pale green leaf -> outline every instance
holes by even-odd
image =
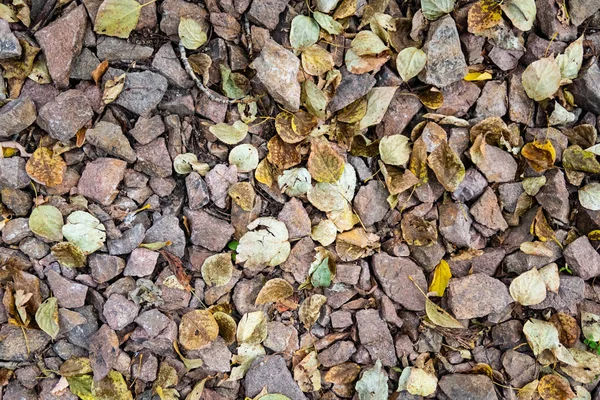
[[[509,288],[510,295],[515,301],[524,306],[536,305],[542,302],[547,296],[545,281],[540,273],[536,268],[532,268],[532,269],[521,274],[512,281]]]
[[[227,144],[236,144],[240,142],[247,136],[248,130],[248,125],[240,121],[236,121],[231,125],[224,123],[220,123],[209,127],[209,131],[218,138],[218,139]]]
[[[229,155],[229,163],[236,166],[238,172],[249,172],[253,170],[258,166],[259,158],[257,149],[253,146],[249,144],[242,144],[237,146],[232,149]]]
[[[280,189],[286,194],[291,197],[304,195],[311,187],[311,177],[309,171],[305,168],[293,168],[285,171],[278,177],[278,184]]]
[[[596,342],[600,341],[600,316],[586,311],[581,311],[581,324],[583,336],[587,339]]]
[[[83,211],[75,211],[67,217],[67,224],[62,227],[62,232],[65,238],[70,242],[76,245],[86,254],[91,254],[102,247],[106,238],[105,227],[95,216]]]
[[[343,32],[343,26],[338,22],[328,15],[318,11],[313,12],[313,17],[322,28],[330,34],[335,35],[339,34]]]
[[[32,210],[29,220],[29,229],[35,234],[49,241],[59,241],[63,239],[63,235],[62,231],[63,225],[63,217],[61,212],[56,207],[49,205],[40,205]]]
[[[206,26],[195,19],[187,17],[181,17],[178,28],[178,34],[182,43],[186,49],[195,50],[207,42]]]
[[[291,249],[288,239],[288,230],[284,223],[272,217],[262,217],[255,220],[248,225],[248,231],[240,238],[237,250],[236,262],[239,263],[245,262],[244,267],[253,270],[261,269],[266,266],[275,266],[284,262],[287,258]]]
[[[536,18],[536,4],[534,0],[507,0],[499,4],[502,10],[506,16],[510,19],[514,26],[522,31],[528,31],[531,29]]]
[[[209,285],[222,286],[226,284],[231,280],[233,272],[233,266],[230,253],[223,253],[210,256],[202,263],[201,271],[202,277],[208,286]]]
[[[427,56],[425,52],[415,47],[409,47],[402,50],[398,55],[396,61],[396,66],[401,77],[405,82],[415,77],[422,71],[426,64]]]
[[[364,129],[370,126],[376,125],[381,122],[391,102],[398,87],[392,86],[385,86],[383,87],[374,87],[367,95],[367,110],[365,115],[361,120],[359,126],[360,129]]]
[[[431,20],[435,20],[446,14],[447,14],[453,11],[455,4],[455,0],[421,0],[421,9],[423,14],[426,19]]]
[[[313,115],[321,119],[326,119],[326,111],[328,100],[324,93],[318,87],[311,78],[307,80],[302,83],[302,101],[307,110]]]
[[[558,331],[555,325],[550,322],[534,319],[532,319],[524,324],[523,332],[532,351],[535,356],[539,356],[544,350],[549,350],[554,354],[557,359],[566,364],[573,365],[577,365],[577,363],[573,357],[565,347],[560,343]]]
[[[385,164],[397,166],[404,166],[409,160],[411,153],[411,149],[408,137],[400,134],[394,134],[382,138],[379,143],[379,150],[381,159]]]
[[[560,69],[553,57],[549,58],[542,58],[528,65],[522,75],[522,83],[527,95],[534,100],[540,101],[550,97],[559,89],[561,80],[561,74]]]
[[[578,193],[579,201],[582,207],[594,211],[600,210],[600,183],[596,182],[592,182],[579,190]]]
[[[376,34],[369,30],[364,30],[357,33],[355,37],[351,43],[351,48],[356,55],[359,56],[377,55],[384,52],[390,50],[385,44]]]
[[[319,38],[320,28],[318,23],[313,18],[302,15],[298,15],[292,20],[289,39],[292,47],[297,50],[301,50],[317,42]]]
[[[564,53],[557,56],[556,61],[560,69],[562,79],[569,81],[576,78],[582,65],[583,57],[583,35],[573,42],[565,49]]]
[[[261,310],[245,314],[239,322],[237,329],[236,337],[239,344],[257,345],[263,342],[267,336],[267,315]]]
[[[35,317],[36,322],[41,329],[49,335],[52,339],[56,338],[59,332],[58,306],[56,297],[50,297],[41,304],[36,312]]]
[[[127,39],[132,30],[136,27],[142,8],[141,4],[134,0],[105,0],[100,6],[96,15],[94,27],[94,31],[100,34]]]
[[[308,190],[307,195],[308,200],[318,209],[321,211],[327,212],[344,209],[345,206],[352,201],[357,182],[355,170],[350,163],[346,163],[341,177],[336,183],[330,183],[320,182]]]
[[[388,400],[388,384],[387,382],[388,378],[384,370],[383,370],[381,361],[377,359],[374,366],[364,372],[360,380],[356,383],[355,387],[359,400]]]

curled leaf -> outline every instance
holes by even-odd
[[[36,312],[35,317],[36,322],[40,328],[49,335],[52,339],[56,338],[59,332],[58,305],[56,297],[50,297],[41,304]]]
[[[280,278],[275,278],[266,282],[259,292],[255,301],[255,305],[261,305],[270,302],[277,302],[285,299],[292,295],[294,290],[292,286],[284,279]]]

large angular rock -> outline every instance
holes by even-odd
[[[427,286],[427,282],[421,268],[407,257],[392,257],[385,253],[377,253],[372,258],[372,265],[373,271],[383,290],[391,299],[397,302],[407,309],[413,311],[421,311],[425,309],[425,299],[415,285],[416,283],[423,291]],[[410,275],[414,282],[409,279]]]
[[[87,122],[93,118],[94,113],[87,99],[83,93],[78,90],[69,90],[62,93],[41,108],[37,120],[37,124],[55,139],[65,142],[74,137],[77,133]]]
[[[501,311],[509,304],[514,301],[511,297],[505,284],[500,281],[485,274],[478,273],[461,278],[454,278],[450,280],[448,291],[449,295],[448,300],[448,304],[451,310],[457,319],[467,319],[484,317],[492,313],[496,313]]]
[[[116,38],[107,36],[102,36],[98,38],[97,47],[97,55],[100,60],[115,61],[126,61],[145,60],[150,58],[153,53],[153,48],[134,43],[130,43],[126,40]]]
[[[507,112],[507,85],[505,81],[502,82],[498,81],[488,81],[485,85],[478,100],[475,110],[475,116],[479,118],[485,118],[494,116],[503,117]]]
[[[103,150],[113,156],[121,158],[125,160],[129,163],[133,163],[136,159],[136,155],[127,139],[123,133],[120,126],[104,121],[99,121],[93,129],[88,129],[86,132],[86,140],[91,144]]]
[[[59,307],[71,308],[75,308],[84,306],[88,288],[84,285],[72,281],[63,277],[53,270],[49,270],[47,273],[48,282],[53,295],[57,298]]]
[[[349,360],[356,351],[356,347],[352,341],[338,341],[326,349],[319,352],[318,356],[318,360],[321,365],[327,368],[343,363]]]
[[[89,256],[88,263],[91,270],[92,279],[99,283],[104,283],[109,281],[121,273],[125,267],[125,261],[119,257],[100,253],[96,253]]]
[[[2,19],[0,21],[0,60],[4,60],[14,58],[20,56],[22,52],[22,48],[17,38],[11,31],[9,24],[6,20]]]
[[[478,169],[483,173],[489,182],[506,182],[513,181],[518,167],[517,163],[511,154],[495,146],[484,143],[482,152],[484,156],[477,164]]]
[[[177,35],[180,18],[184,16],[190,18],[200,21],[205,20],[209,15],[202,5],[182,0],[165,0],[161,5],[161,10],[162,18],[160,22],[160,30],[169,36]]]
[[[55,84],[60,88],[67,88],[69,84],[70,73],[75,59],[81,51],[87,22],[87,14],[83,5],[80,5],[64,16],[56,20],[47,26],[35,33],[35,37],[42,49],[44,53],[49,72]]]
[[[372,89],[376,82],[376,80],[371,74],[351,74],[344,66],[340,70],[342,77],[340,84],[337,88],[334,95],[329,104],[328,107],[331,112],[335,112],[340,110],[359,98],[367,94]],[[388,109],[391,108],[394,103],[393,100]]]
[[[577,38],[577,27],[569,23],[565,25],[558,20],[559,10],[558,3],[554,0],[536,0],[537,15],[536,16],[536,24],[545,37],[550,40],[555,40],[569,42]]]
[[[293,112],[298,111],[300,104],[300,94],[301,90],[300,85],[297,79],[300,63],[299,59],[291,52],[276,42],[268,38],[259,56],[252,63],[250,67],[256,70],[256,77],[265,87],[274,100],[281,104],[289,111]],[[264,0],[253,2],[253,4],[264,2]]]
[[[285,9],[290,0],[254,0],[247,14],[249,21],[255,24],[263,26],[270,30],[272,30],[276,28],[279,22],[279,16]]]
[[[27,343],[21,327],[8,324],[3,324],[0,330],[0,355],[0,360],[7,361],[25,361],[37,354],[50,342],[51,337],[41,330],[33,329],[27,331]]]
[[[144,243],[163,242],[170,241],[172,244],[164,248],[167,251],[181,258],[184,257],[186,241],[185,232],[181,229],[178,218],[173,215],[166,215],[154,223],[146,232]]]
[[[297,240],[302,238],[311,234],[311,222],[308,214],[301,201],[296,198],[293,198],[285,204],[278,216],[278,219],[285,224],[288,230],[289,240]]]
[[[485,178],[477,169],[472,167],[467,170],[463,180],[452,194],[453,199],[460,202],[467,202],[480,196],[487,186],[487,182]]]
[[[548,291],[546,299],[538,304],[530,306],[531,309],[540,310],[551,308],[559,312],[564,312],[572,315],[576,315],[578,311],[578,305],[584,300],[586,288],[585,282],[581,277],[566,275],[560,275],[560,284],[558,293]]]
[[[116,331],[121,330],[134,321],[138,314],[139,310],[139,306],[132,301],[128,300],[125,296],[115,293],[110,296],[104,305],[103,314],[109,326]]]
[[[380,182],[376,180],[372,180],[366,185],[361,187],[355,197],[353,203],[354,209],[360,218],[364,226],[368,227],[383,220],[385,216],[390,209],[389,205],[387,201],[388,193],[384,185]]]
[[[439,218],[439,230],[442,236],[451,243],[459,247],[469,247],[471,240],[471,235],[470,231],[472,223],[472,219],[466,205],[459,203],[447,203],[438,206]]]
[[[100,63],[100,61],[92,51],[87,48],[84,48],[79,55],[75,61],[70,75],[72,79],[85,80],[91,80],[92,78],[91,74]]]
[[[296,383],[286,365],[284,358],[279,355],[271,355],[255,361],[247,372],[244,382],[246,396],[251,398],[256,396],[266,387],[268,394],[281,394],[293,400],[305,400],[306,397]]]
[[[568,223],[570,211],[569,196],[564,175],[562,171],[558,169],[547,171],[546,175],[547,181],[535,197],[538,202],[552,218],[557,219],[566,224]]]
[[[574,80],[571,86],[571,91],[577,104],[587,110],[600,115],[600,68],[597,63],[593,63],[590,67],[580,72],[578,78]]]
[[[442,377],[439,383],[439,391],[445,396],[442,398],[449,400],[497,400],[498,398],[495,392],[494,385],[490,378],[485,375],[455,374],[449,374]]]
[[[473,217],[477,222],[493,230],[499,230],[503,231],[507,229],[508,225],[502,214],[501,210],[499,206],[497,198],[492,188],[488,187],[480,197],[473,205],[470,210]]]
[[[356,313],[356,319],[359,337],[361,344],[365,346],[373,360],[379,359],[384,366],[393,366],[397,364],[397,359],[393,339],[386,322],[379,316],[379,310],[370,309],[368,310],[361,310]]]
[[[12,101],[0,108],[0,138],[8,137],[19,133],[31,125],[37,118],[35,103],[29,98],[19,98]]]
[[[509,107],[508,111],[510,120],[514,122],[528,125],[532,124],[534,115],[535,103],[533,99],[529,98],[524,89],[522,83],[522,74],[524,71],[524,67],[518,67],[517,69],[513,70],[509,77],[509,88],[508,86],[509,99],[508,103]]]
[[[125,161],[109,158],[99,158],[91,162],[87,163],[78,184],[78,193],[102,205],[110,205],[118,193],[117,188],[124,176],[127,165]]]
[[[93,335],[90,341],[90,360],[94,375],[94,380],[100,380],[104,378],[116,364],[119,354],[119,339],[114,330],[105,324]]]
[[[181,88],[190,88],[195,85],[182,66],[177,55],[176,55],[171,43],[166,43],[156,53],[152,62],[152,66],[158,70],[171,84]]]
[[[430,25],[427,37],[423,49],[427,54],[427,61],[425,69],[419,75],[419,79],[424,82],[435,86],[441,88],[463,79],[467,71],[467,66],[464,55],[461,49],[461,45],[457,29],[454,20],[451,16],[447,15],[434,22]]]
[[[166,143],[164,138],[161,137],[145,145],[139,145],[135,146],[135,150],[137,157],[136,169],[141,171],[148,175],[163,178],[169,177],[172,172],[172,165],[171,158],[168,151]]]
[[[566,247],[563,254],[564,254],[565,260],[573,272],[573,274],[580,277],[585,280],[593,278],[600,275],[600,255],[591,244],[587,236],[581,236]]]
[[[191,235],[190,239],[193,244],[201,246],[213,251],[221,251],[226,245],[232,236],[235,230],[230,224],[225,221],[215,217],[202,210],[193,211],[186,208],[184,212],[191,225]]]
[[[154,109],[161,101],[168,87],[168,82],[166,78],[160,74],[148,71],[141,72],[126,73],[124,88],[117,98],[114,103],[136,114],[145,115]],[[112,79],[125,72],[117,69],[109,68],[103,80]]]
[[[421,110],[422,106],[421,102],[413,96],[409,96],[404,92],[396,91],[396,92],[381,122],[376,127],[376,133],[379,138],[403,132],[417,113]],[[352,75],[361,77],[365,76],[369,76],[369,74],[365,74],[361,75]],[[358,94],[361,92],[356,92],[354,94]]]

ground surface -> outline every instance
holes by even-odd
[[[600,293],[595,279],[600,275],[600,169],[597,127],[600,110],[600,31],[600,0],[413,1],[377,0],[230,0],[137,2],[133,0],[17,0],[0,4],[0,390],[1,400],[26,399],[346,399],[599,399]]]

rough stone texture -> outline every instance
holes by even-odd
[[[22,48],[18,40],[15,35],[11,32],[9,24],[6,20],[2,19],[0,22],[0,60],[4,60],[13,58],[18,57],[22,54]]]
[[[459,117],[463,117],[477,100],[481,92],[478,86],[472,82],[460,80],[443,88],[441,91],[444,98],[442,105],[435,111],[438,113]]]
[[[475,168],[469,168],[466,172],[463,180],[452,194],[454,200],[462,202],[466,202],[475,199],[481,195],[487,186],[487,182],[484,176]]]
[[[252,2],[252,4],[247,14],[249,21],[255,24],[261,25],[270,30],[275,29],[279,22],[279,16],[284,10],[289,2],[289,0],[257,0]]]
[[[269,394],[282,394],[288,397],[292,400],[305,400],[306,397],[300,389],[286,366],[284,358],[278,355],[270,355],[256,360],[249,369],[244,380],[245,394],[248,397],[255,397],[265,386]]]
[[[275,101],[281,104],[289,111],[293,112],[298,111],[300,104],[300,96],[301,88],[297,78],[300,65],[299,59],[288,50],[269,38],[265,43],[259,56],[252,63],[250,67],[256,70],[256,77],[266,88]],[[267,0],[253,2],[252,8],[258,3],[263,3]],[[262,14],[260,18],[265,18]]]
[[[329,368],[339,364],[341,364],[349,360],[356,351],[356,347],[352,341],[340,341],[335,343],[323,351],[319,352],[318,357],[319,362],[323,367]]]
[[[91,270],[91,274],[94,280],[99,283],[104,283],[109,281],[121,273],[125,267],[125,262],[121,257],[98,253],[91,254],[88,259],[88,264]]]
[[[43,106],[39,111],[37,119],[37,124],[55,139],[65,142],[74,137],[79,129],[83,127],[94,115],[93,111],[87,99],[81,91],[72,89],[61,93],[55,98]]]
[[[87,286],[77,283],[63,277],[53,270],[49,270],[46,274],[50,288],[55,298],[57,298],[59,307],[71,308],[75,308],[84,306],[88,289]]]
[[[143,145],[150,143],[163,133],[165,132],[165,126],[162,119],[161,115],[156,115],[150,118],[140,117],[137,121],[134,128],[129,131],[129,134],[133,136],[137,142]]]
[[[566,184],[565,177],[562,171],[558,169],[554,169],[547,172],[545,175],[547,179],[546,184],[543,186],[535,197],[538,202],[552,218],[557,219],[566,224],[569,220],[570,209],[569,198],[569,193]]]
[[[237,182],[238,177],[237,174],[237,168],[234,166],[229,166],[225,164],[218,164],[204,177],[210,193],[211,200],[218,208],[225,208],[227,205],[227,201],[228,197],[227,193],[232,184]]]
[[[480,163],[478,163],[477,167],[485,176],[489,182],[506,182],[513,181],[518,167],[517,163],[511,154],[495,146],[485,143],[483,151],[482,151],[485,155]]]
[[[214,101],[202,92],[200,92],[197,99],[195,112],[201,116],[207,118],[215,123],[220,123],[225,121],[226,115],[228,108],[228,104],[222,102]],[[208,90],[215,98],[225,100],[226,98],[222,95],[209,89]]]
[[[235,231],[231,225],[225,221],[217,218],[201,210],[194,211],[186,208],[184,212],[189,221],[192,233],[190,239],[193,244],[201,246],[213,251],[221,251],[226,245]]]
[[[131,276],[142,277],[151,275],[154,271],[160,253],[144,248],[137,248],[132,251],[123,274],[125,276]]]
[[[107,246],[111,255],[119,255],[128,254],[140,244],[141,244],[144,239],[145,234],[146,230],[143,224],[139,223],[136,224],[130,229],[124,232],[120,238],[107,241]]]
[[[181,88],[191,88],[194,84],[187,74],[183,67],[182,67],[178,57],[175,52],[171,43],[165,43],[156,53],[152,62],[152,66],[157,69],[160,73],[166,77],[170,84],[174,85]]]
[[[168,82],[166,78],[160,74],[148,71],[134,72],[127,73],[124,86],[122,91],[114,102],[114,103],[136,114],[145,115],[157,107],[162,99],[168,87]],[[114,78],[125,72],[120,70],[110,68],[103,77],[103,81]]]
[[[535,102],[530,98],[529,98],[524,89],[522,83],[522,74],[524,71],[524,67],[519,67],[513,71],[509,77],[508,95],[509,93],[509,105],[508,114],[510,119],[515,122],[530,125],[533,121],[534,116]]]
[[[87,14],[83,5],[80,5],[64,16],[54,21],[42,29],[35,33],[35,37],[43,51],[46,58],[48,69],[54,83],[60,88],[65,88],[69,86],[69,80],[74,61],[81,51],[87,22]]]
[[[570,21],[574,26],[578,26],[582,24],[587,18],[591,16],[595,13],[600,9],[600,0],[571,0],[568,4],[568,9],[569,13]]]
[[[262,344],[268,349],[276,353],[280,353],[289,350],[295,351],[298,347],[298,332],[293,326],[284,324],[284,323],[276,321],[267,322],[267,337]],[[295,348],[290,349],[290,345]]]
[[[513,302],[506,286],[500,281],[484,274],[479,273],[460,278],[454,278],[450,280],[448,291],[448,304],[451,310],[457,319],[467,319],[484,317],[490,314],[500,312],[509,304]]]
[[[26,97],[14,100],[0,108],[0,138],[12,136],[21,132],[35,122],[37,116],[36,111],[36,107],[33,101]]]
[[[427,54],[427,61],[425,69],[419,75],[419,79],[426,83],[442,88],[463,79],[466,74],[467,65],[461,49],[461,45],[457,29],[454,21],[451,16],[445,16],[432,23],[431,23],[423,49]]]
[[[473,205],[470,211],[475,221],[493,230],[499,230],[503,231],[507,229],[508,225],[501,212],[496,195],[492,189],[488,187],[485,191]]]
[[[332,112],[338,111],[350,104],[357,99],[367,94],[372,89],[376,82],[375,78],[369,74],[361,74],[359,75],[348,72],[346,68],[342,67],[340,71],[342,75],[342,80],[328,106],[328,109]],[[388,109],[388,113],[394,102],[392,100]]]
[[[468,208],[464,204],[456,203],[450,203],[446,204],[438,205],[439,219],[439,231],[442,236],[451,243],[459,247],[469,247],[471,240],[471,236],[470,232],[472,221]]]
[[[10,324],[3,324],[0,330],[0,336],[3,340],[0,340],[0,360],[7,361],[25,361],[31,358],[48,344],[51,338],[44,332],[40,330],[36,330],[32,329],[27,335],[27,344],[21,328]]]
[[[421,268],[407,257],[392,257],[384,253],[377,253],[372,258],[372,267],[375,276],[380,283],[383,290],[390,298],[400,304],[407,309],[413,311],[422,311],[425,307],[425,299],[415,286],[414,282],[422,289],[427,287],[427,282]],[[412,276],[414,283],[408,277]]]
[[[296,240],[311,234],[311,222],[309,216],[304,207],[301,201],[296,198],[291,198],[284,206],[278,216],[278,219],[285,224],[288,230],[289,240]]]
[[[165,178],[172,174],[172,165],[171,158],[168,151],[166,143],[164,138],[160,137],[145,145],[139,145],[135,146],[135,150],[137,157],[136,169],[138,169],[147,175]]]
[[[397,359],[393,340],[386,322],[380,318],[378,310],[369,309],[371,310],[361,310],[356,313],[356,318],[360,343],[366,347],[373,360],[380,359],[384,366],[393,366],[397,364]]]
[[[201,5],[192,3],[182,0],[165,0],[161,6],[161,10],[162,18],[160,22],[160,30],[169,36],[177,35],[180,18],[184,16],[201,21],[206,19],[208,15],[205,9]]]
[[[477,102],[475,110],[475,115],[480,118],[485,118],[494,116],[503,117],[507,112],[507,82],[488,81],[485,85]]]
[[[105,121],[99,121],[93,129],[88,129],[86,132],[86,140],[91,144],[105,151],[110,155],[121,158],[130,163],[136,162],[136,154],[131,147],[129,142],[119,126]]]
[[[387,201],[388,193],[383,183],[376,180],[372,180],[366,185],[361,187],[355,197],[353,203],[354,210],[360,218],[364,226],[368,227],[378,222],[382,221],[389,210],[389,205]]]
[[[580,277],[584,280],[590,279],[600,275],[600,255],[591,244],[587,236],[581,236],[567,246],[564,251],[565,260],[573,272],[573,274]]]
[[[503,354],[502,361],[503,367],[510,379],[511,386],[519,388],[536,379],[537,374],[539,371],[536,360],[530,356],[513,350],[509,350]]]
[[[109,158],[99,158],[91,162],[88,162],[82,174],[77,187],[78,193],[93,201],[95,201],[103,205],[110,205],[118,193],[117,187],[123,178],[127,164],[125,161]]]
[[[558,19],[559,9],[558,4],[553,0],[536,0],[536,9],[537,7],[536,21],[539,28],[546,38],[547,39],[555,39],[559,41],[571,41],[577,38],[577,30],[576,26],[569,24],[566,26],[561,23]]]
[[[92,337],[90,341],[90,360],[95,380],[100,380],[107,376],[110,371],[116,364],[119,353],[119,339],[114,330],[113,330],[107,325],[103,325]]]
[[[129,61],[139,60],[137,61],[145,60],[151,57],[153,53],[153,47],[144,46],[139,44],[130,43],[126,40],[108,36],[100,36],[97,43],[97,55],[100,60],[114,61],[131,60]]]
[[[548,290],[546,299],[539,304],[530,306],[530,308],[537,310],[543,310],[548,308],[552,308],[559,312],[565,312],[575,316],[578,311],[578,306],[584,298],[585,292],[585,283],[583,279],[576,276],[564,275],[560,275],[560,285],[558,294]]]
[[[151,338],[156,337],[162,330],[166,328],[168,324],[171,320],[165,315],[159,311],[154,309],[142,312],[135,320],[135,323],[142,327]]]
[[[84,48],[79,55],[75,61],[71,73],[71,78],[81,80],[91,80],[92,78],[91,74],[94,70],[100,63],[100,61],[92,51],[86,48]]]
[[[188,198],[188,205],[192,210],[201,208],[208,204],[210,200],[210,197],[207,185],[201,175],[196,172],[191,172],[186,178],[185,180]]]
[[[597,63],[593,63],[590,67],[580,73],[571,86],[571,91],[577,104],[584,108],[597,114],[600,114],[600,68]]]
[[[162,242],[171,241],[172,244],[163,249],[181,258],[185,255],[186,238],[185,233],[181,227],[178,218],[172,215],[166,215],[157,221],[147,230],[143,241],[146,243]]]
[[[494,385],[488,376],[482,375],[450,374],[442,377],[439,382],[439,392],[444,395],[446,400],[497,400],[498,398],[495,392]]]
[[[134,321],[138,314],[139,310],[139,306],[133,302],[129,300],[124,296],[120,294],[112,294],[105,302],[103,310],[103,314],[109,326],[113,329],[117,331],[121,330]]]

